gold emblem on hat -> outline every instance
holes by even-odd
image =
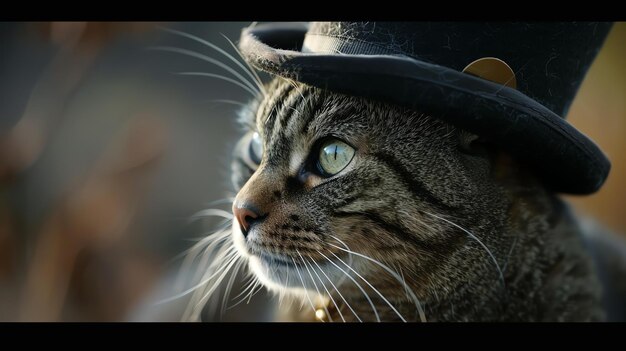
[[[461,72],[470,74],[493,82],[498,83],[511,88],[516,89],[517,85],[515,74],[514,72],[508,64],[502,60],[495,57],[484,57],[474,61],[465,67]]]

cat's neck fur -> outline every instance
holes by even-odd
[[[488,279],[468,282],[465,289],[456,289],[439,301],[433,300],[426,306],[430,321],[573,321],[602,320],[604,316],[601,307],[599,286],[592,262],[584,248],[581,234],[577,223],[566,204],[552,194],[543,193],[518,198],[510,209],[509,224],[506,233],[501,234],[512,237],[515,244],[504,268],[504,288],[492,279]]]

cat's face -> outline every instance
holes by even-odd
[[[471,144],[473,137],[438,120],[416,112],[276,80],[269,85],[267,97],[251,107],[247,122],[249,130],[237,145],[233,167],[233,181],[239,191],[233,204],[233,239],[239,253],[248,259],[249,267],[265,285],[271,288],[302,292],[304,286],[308,291],[334,294],[336,289],[344,295],[376,289],[389,300],[407,299],[406,289],[413,290],[420,300],[430,300],[433,292],[442,296],[478,276],[493,277],[497,275],[492,259],[469,233],[473,233],[498,256],[504,248],[495,235],[503,224],[505,208],[489,154]]]

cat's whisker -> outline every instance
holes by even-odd
[[[293,111],[295,111],[293,112],[299,115],[301,112],[296,109],[296,108],[289,106],[287,108]]]
[[[309,255],[308,256],[310,260],[310,261],[314,263],[318,268],[334,289],[344,302],[345,304],[357,319],[360,322],[362,322],[361,318],[357,314],[352,307],[344,297],[339,290],[328,276],[315,260]]]
[[[209,202],[205,204],[205,207],[210,207],[218,205],[227,204],[232,204],[235,198],[234,196],[227,196],[229,197],[222,198]],[[232,101],[230,100],[214,100],[219,102],[224,101]]]
[[[411,298],[409,296],[409,293],[407,287],[406,281],[403,274],[401,267],[399,267],[399,272],[402,279],[403,285],[405,289],[405,294],[407,298]]]
[[[235,300],[243,296],[244,296],[245,293],[249,291],[249,289],[253,286],[255,278],[255,276],[249,276],[251,275],[247,276],[245,281],[241,284],[244,286],[238,294],[232,298],[230,299],[232,300],[230,301]]]
[[[206,209],[199,211],[194,214],[190,217],[190,221],[192,221],[201,218],[211,216],[216,216],[221,217],[227,219],[232,219],[234,218],[233,214],[227,211],[220,209]]]
[[[194,51],[189,50],[176,47],[164,46],[155,46],[147,49],[151,50],[169,52],[175,53],[199,59],[206,62],[213,64],[221,68],[230,73],[242,83],[249,87],[252,91],[256,91],[257,95],[261,93],[254,85],[247,80],[238,72],[229,66],[220,61],[208,56],[199,53]]]
[[[231,235],[231,231],[224,231],[224,238],[218,242],[218,241],[209,244],[206,248],[202,250],[203,253],[197,266],[197,272],[193,277],[193,281],[197,281],[202,273],[209,263],[209,259],[213,259],[213,262],[218,262],[223,259],[228,255],[229,255],[236,250],[232,245],[223,251],[215,254],[213,258],[213,254],[218,247],[219,247],[227,242]]]
[[[155,304],[158,305],[170,302],[180,298],[189,294],[193,292],[197,289],[205,285],[210,282],[211,279],[216,275],[220,273],[220,270],[219,270],[213,274],[209,277],[205,279],[204,279],[199,283],[192,287],[180,293],[173,296],[156,302]],[[230,254],[228,259],[231,261],[235,260],[237,257],[236,252]]]
[[[233,266],[238,262],[241,257],[236,253],[234,260],[231,261],[225,269],[222,269],[222,273],[215,281],[209,289],[204,293],[202,297],[194,306],[194,310],[201,310],[203,306],[210,297],[213,292],[218,288],[220,284],[226,276],[230,271]],[[200,311],[196,312],[200,314]]]
[[[495,257],[489,248],[478,238],[468,230],[453,222],[445,218],[429,212],[421,210],[421,212],[443,221],[461,230],[467,234],[471,238],[477,242],[487,253],[490,257],[494,264],[498,272],[501,283],[504,288],[505,284],[503,273]]]
[[[285,285],[282,281],[282,278],[280,274],[276,274],[278,268],[277,264],[274,268],[273,273],[276,278],[278,281],[278,290],[273,292],[278,296],[278,305],[281,306],[283,301]]]
[[[386,265],[370,257],[360,253],[350,250],[349,248],[342,248],[336,245],[328,243],[332,246],[343,251],[357,256],[365,259],[377,265],[385,270],[401,284],[405,287],[409,293],[417,309],[420,316],[420,319],[422,322],[426,322],[426,318],[423,309],[419,300],[413,291],[406,284],[399,275],[395,271],[391,269]],[[334,239],[341,243],[345,246],[348,247],[348,245],[340,239],[333,235],[331,235]]]
[[[302,284],[302,287],[306,296],[307,300],[308,300],[313,311],[314,316],[315,315],[316,309],[309,295],[308,289],[306,287],[303,279],[297,264],[294,258],[292,257],[291,256],[294,266],[294,267],[299,277]]]
[[[194,214],[187,219],[187,225],[191,224],[201,219],[204,219],[210,217],[220,217],[225,219],[218,224],[215,228],[205,233],[204,237],[197,238],[199,243],[195,245],[190,249],[185,252],[200,248],[204,244],[210,242],[214,240],[216,236],[220,234],[230,230],[232,225],[233,215],[229,212],[219,209],[205,209]]]
[[[327,288],[323,281],[311,263],[308,263],[316,277],[317,277],[319,282],[322,286],[323,288],[326,292],[333,305],[334,305],[340,316],[340,317],[344,323],[346,322],[340,308],[333,297],[331,293]]]
[[[260,291],[263,287],[262,283],[257,279],[254,286],[249,295],[247,300],[246,304],[249,304],[253,296]]]
[[[254,279],[250,281],[250,283],[239,295],[243,296],[234,304],[227,308],[227,309],[231,309],[237,306],[247,300],[249,296],[256,287],[258,283],[258,281],[256,277]]]
[[[207,102],[215,103],[219,103],[232,105],[239,106],[245,108],[251,112],[254,113],[255,111],[250,108],[249,104],[238,101],[225,99],[209,99],[211,100],[207,100]]]
[[[256,73],[244,59],[246,66],[245,66],[238,60],[230,54],[218,46],[206,40],[194,35],[184,32],[169,28],[163,27],[159,27],[164,31],[190,39],[200,43],[207,46],[212,49],[218,52],[230,60],[242,69],[257,85],[260,91],[265,95],[265,91],[260,79]],[[234,47],[232,43],[227,37],[222,34],[229,42]],[[241,58],[241,53],[237,50],[237,51]]]
[[[208,236],[184,252],[182,253],[186,255],[181,265],[180,272],[187,272],[192,264],[199,255],[200,253],[204,251],[206,256],[206,252],[212,252],[214,248],[224,243],[230,235],[229,231],[225,229],[225,230],[218,232]],[[175,286],[179,291],[183,282],[184,274],[180,274]]]
[[[231,273],[231,276],[228,281],[226,286],[222,300],[222,303],[220,311],[220,315],[224,316],[223,315],[223,314],[226,310],[226,306],[236,277],[237,277],[239,271],[244,261],[242,260],[238,260],[238,261],[233,269]]]
[[[230,83],[242,88],[249,93],[254,97],[259,93],[251,89],[246,85],[234,79],[218,74],[203,72],[175,72],[175,74],[185,76],[198,76],[212,78],[222,80]]]
[[[381,298],[398,316],[403,322],[407,322],[406,320],[398,310],[389,302],[385,296],[381,293],[366,279],[350,266],[342,260],[335,254],[331,251],[330,252],[337,260],[343,264],[351,271],[366,283],[372,290],[378,294]]]
[[[349,273],[344,270],[325,255],[321,252],[318,249],[317,252],[327,260],[334,266],[338,269],[353,282],[365,297],[370,305],[377,321],[377,322],[381,322],[380,318],[374,304],[369,296],[363,288]]]
[[[203,233],[202,232],[202,236],[189,238],[182,238],[181,240],[192,242],[197,244],[201,242],[206,240],[208,236],[213,236],[219,233],[223,233],[232,230],[232,220],[226,220],[221,222],[220,222],[219,226],[214,230]],[[190,252],[191,248],[183,252],[183,253]]]
[[[213,240],[223,240],[225,237],[216,238],[215,235],[219,235],[220,233],[224,233],[230,226],[230,224],[226,225],[222,228],[217,228],[217,231],[199,238],[188,239],[186,240],[191,240],[195,243],[191,248],[187,249],[171,258],[164,264],[168,265],[172,264],[181,258],[186,257],[188,258],[190,254],[193,250],[200,250],[199,247],[207,244],[207,240],[209,237]]]
[[[228,41],[231,46],[241,58],[242,60],[248,68],[250,72],[254,75],[256,81],[264,96],[267,96],[267,93],[261,79],[260,78],[256,72],[256,71],[248,62],[243,56],[241,52],[237,47],[228,37],[223,34],[221,35]]]
[[[222,268],[220,264],[226,261],[233,259],[236,253],[232,246],[228,247],[225,246],[226,241],[224,240],[220,243],[211,243],[213,247],[209,249],[204,249],[201,255],[197,255],[200,257],[200,261],[195,266],[195,273],[191,278],[191,282],[198,282],[191,288],[184,290],[188,293],[202,285],[205,284],[213,278],[213,277],[220,272],[217,272],[211,276],[210,271],[214,272],[218,271]],[[216,250],[215,246],[221,246]]]
[[[318,288],[314,278],[309,269],[303,257],[297,249],[296,251],[298,255],[299,255],[301,260],[311,279],[311,281],[317,293],[319,298],[323,297],[323,296]],[[328,310],[325,303],[323,307],[327,317],[328,317],[332,323],[332,319]]]
[[[232,305],[226,308],[228,310],[233,308],[245,301],[247,297],[247,293],[249,293],[253,287],[256,279],[254,276],[248,277],[248,281],[243,284],[244,288],[240,291],[238,295],[230,299],[230,301],[240,299]]]
[[[285,285],[284,283],[282,290],[281,288],[281,293],[286,294],[287,288],[289,285],[289,274],[284,274],[286,275],[285,280]]]
[[[197,271],[193,281],[202,280],[211,281],[207,278],[211,276],[213,277],[223,271],[228,265],[232,261],[236,260],[237,256],[231,241],[226,243],[220,244],[219,248],[215,247],[205,250],[203,257],[203,261],[206,261],[198,265]],[[184,315],[183,320],[191,318],[190,315],[198,315],[195,307],[195,303],[207,288],[208,284],[207,284],[202,287],[204,290],[199,289],[195,291],[190,300]],[[208,260],[205,259],[210,256],[214,258],[208,266],[206,267]],[[217,252],[213,254],[216,248],[217,248]],[[213,285],[217,285],[214,281]]]
[[[296,90],[302,99],[302,101],[306,101],[306,99],[302,93],[302,92],[301,88],[300,90],[297,83],[290,79],[284,79],[287,80],[294,88],[294,90]]]

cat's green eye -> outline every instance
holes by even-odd
[[[354,148],[342,141],[337,139],[330,139],[322,144],[318,158],[318,168],[322,176],[330,177],[342,171],[351,161],[354,156],[355,152]]]

